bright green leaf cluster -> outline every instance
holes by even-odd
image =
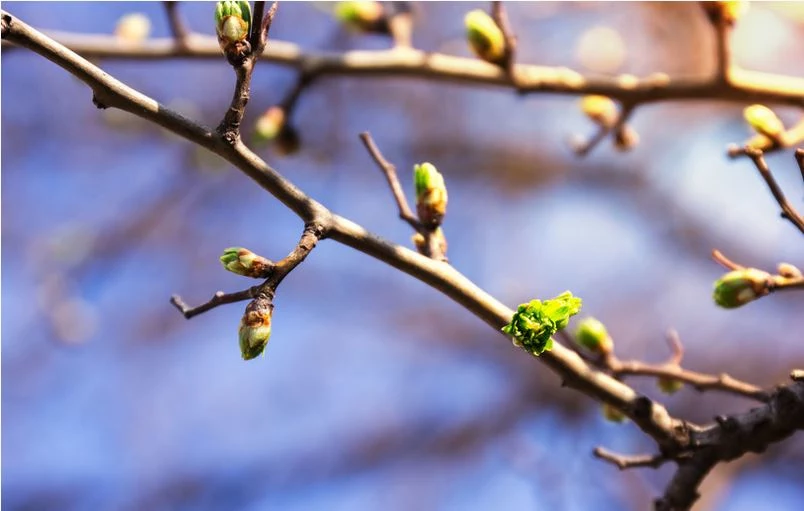
[[[552,348],[552,337],[557,331],[566,327],[570,317],[580,312],[582,302],[580,298],[573,296],[571,292],[567,291],[554,298],[542,301],[535,300],[519,306],[510,323],[502,328],[503,332],[513,337],[515,345],[519,346],[537,356]]]

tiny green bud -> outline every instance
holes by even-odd
[[[417,211],[420,221],[427,226],[433,227],[440,225],[446,212],[448,197],[443,177],[432,163],[425,162],[425,163],[414,165],[414,181],[416,196],[416,201]]]
[[[382,27],[385,26],[385,16],[383,7],[381,2],[370,0],[363,0],[361,1],[344,1],[338,2],[335,8],[335,15],[337,19],[348,26],[364,32],[382,31]]]
[[[618,114],[618,109],[616,103],[608,97],[599,95],[587,95],[582,98],[581,103],[581,109],[584,114],[593,121],[598,124],[605,127],[611,127],[616,122]]]
[[[239,329],[239,343],[242,359],[247,360],[252,359],[263,353],[271,334],[271,324],[273,308],[272,302],[266,296],[258,296],[246,307],[245,312],[241,319]]]
[[[513,337],[514,344],[537,356],[551,349],[553,342],[552,335],[566,326],[570,317],[578,313],[581,307],[582,301],[567,291],[556,297],[545,301],[535,300],[519,306],[510,323],[502,328],[503,332]]]
[[[220,260],[225,269],[239,275],[256,278],[266,278],[270,273],[275,265],[269,260],[256,254],[245,248],[239,247],[231,247],[224,250]]]
[[[121,17],[116,25],[114,33],[117,38],[129,43],[139,43],[143,41],[150,35],[151,25],[149,18],[145,15],[140,13],[131,13]]]
[[[255,138],[259,141],[263,142],[273,140],[278,136],[285,125],[286,117],[285,110],[278,106],[272,106],[262,115],[258,118],[255,124]]]
[[[783,134],[785,130],[782,122],[773,111],[764,105],[755,104],[745,108],[743,113],[746,121],[756,132],[760,134],[775,140]]]
[[[627,416],[617,408],[607,403],[603,403],[601,411],[605,419],[612,422],[621,423],[625,422],[627,420]]]
[[[734,308],[739,307],[756,299],[763,295],[767,294],[770,275],[766,272],[753,268],[746,268],[729,272],[716,281],[714,285],[714,289],[713,298],[716,304],[724,308]]]
[[[501,30],[491,17],[484,11],[477,9],[468,13],[465,17],[466,34],[470,47],[475,54],[482,59],[492,63],[499,64],[505,55],[505,38]]]
[[[233,64],[244,57],[250,50],[248,39],[251,22],[251,8],[249,2],[243,1],[226,0],[217,2],[215,13],[216,31],[219,43],[227,58]]]
[[[611,353],[613,346],[613,342],[603,323],[592,317],[588,317],[580,322],[576,331],[575,339],[578,344],[583,347],[594,353],[603,354]]]
[[[657,385],[660,390],[664,393],[670,395],[675,393],[680,390],[683,386],[683,382],[672,378],[664,377],[659,377],[657,380]]]

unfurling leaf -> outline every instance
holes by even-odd
[[[537,356],[552,348],[553,341],[552,337],[557,331],[566,327],[570,317],[578,313],[582,303],[581,299],[574,296],[568,291],[552,299],[542,301],[535,300],[519,306],[510,323],[502,328],[503,332],[513,337],[514,344]]]

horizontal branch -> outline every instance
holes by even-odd
[[[587,76],[565,67],[551,67],[515,63],[510,74],[504,69],[481,60],[405,48],[387,50],[351,51],[340,53],[308,51],[291,42],[272,40],[260,57],[262,61],[292,67],[314,77],[326,75],[350,75],[384,77],[403,77],[468,84],[504,87],[523,93],[550,93],[576,95],[601,94],[632,104],[676,100],[711,100],[741,102],[779,103],[804,107],[804,78],[733,69],[728,83],[709,77],[668,77],[660,72],[634,81],[633,77]],[[84,57],[90,59],[158,60],[174,58],[220,59],[221,53],[216,37],[198,34],[188,35],[185,47],[177,47],[173,38],[153,38],[134,46],[110,35],[91,35],[48,31],[50,37]]]
[[[598,458],[617,466],[621,470],[641,467],[658,468],[669,459],[661,454],[648,455],[650,454],[636,455],[625,455],[619,454],[609,451],[602,447],[598,447],[593,450],[593,455]]]

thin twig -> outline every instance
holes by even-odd
[[[478,59],[412,49],[402,52],[391,50],[357,50],[338,53],[309,51],[292,42],[274,40],[263,50],[260,60],[307,71],[313,74],[370,77],[405,77],[469,85],[505,87],[524,94],[603,95],[624,102],[639,104],[662,101],[695,100],[725,101],[743,104],[755,102],[785,104],[804,107],[804,78],[738,69],[733,69],[730,83],[726,85],[708,78],[678,76],[659,84],[654,76],[647,76],[625,85],[619,76],[602,77],[588,76],[568,68],[521,64],[515,64],[516,85],[505,70]],[[47,31],[52,38],[86,58],[109,59],[158,60],[175,58],[220,59],[220,48],[216,37],[194,34],[187,52],[177,52],[173,38],[150,38],[134,48],[109,35]],[[9,47],[4,41],[3,52]]]
[[[745,267],[733,261],[726,257],[723,253],[716,249],[712,249],[711,256],[718,264],[729,270],[740,270],[745,269]]]
[[[593,452],[594,456],[616,466],[621,470],[640,467],[658,468],[663,464],[669,459],[661,454],[648,455],[650,454],[636,455],[624,455],[613,452],[601,447],[596,447]]]
[[[165,8],[169,26],[177,48],[181,51],[185,51],[189,49],[188,44],[189,31],[187,28],[178,11],[178,2],[174,1],[164,1],[163,4]]]
[[[786,198],[784,194],[773,176],[765,160],[761,151],[746,147],[746,155],[751,159],[773,195],[782,210],[781,216],[787,219],[792,223],[804,234],[804,219]]]
[[[361,132],[359,137],[374,161],[383,173],[391,190],[399,210],[399,217],[406,222],[418,233],[421,229],[421,224],[410,208],[404,190],[401,185],[397,175],[395,166],[386,160],[372,138],[369,132]]]
[[[222,305],[244,301],[255,297],[260,286],[254,286],[245,290],[233,293],[224,293],[221,291],[216,292],[210,300],[202,304],[195,307],[188,306],[179,295],[173,295],[169,301],[188,319],[201,314]]]
[[[795,150],[795,155],[802,177],[802,181],[804,181],[804,148],[799,148]],[[802,123],[804,126],[804,121]]]
[[[502,1],[496,0],[492,2],[492,18],[500,29],[504,37],[505,45],[503,60],[503,66],[513,83],[515,81],[514,68],[517,43],[517,39],[513,32],[508,18],[507,13]]]
[[[741,145],[733,144],[729,144],[727,148],[727,154],[731,159],[747,155],[749,150],[752,148],[761,150],[763,154],[774,152],[797,145],[804,142],[804,116],[797,123],[774,138],[762,137],[756,142],[750,140]],[[804,171],[802,171],[802,176],[804,179]]]
[[[261,19],[259,26],[259,32],[256,34],[252,34],[253,43],[252,44],[256,57],[260,57],[264,51],[268,40],[268,36],[272,22],[276,14],[278,7],[278,0],[274,0],[268,11]],[[260,18],[255,18],[255,20],[260,20]],[[265,2],[256,2],[260,4]]]
[[[624,104],[617,120],[611,125],[599,124],[597,132],[588,140],[578,143],[572,145],[572,149],[578,156],[583,157],[590,153],[595,147],[611,133],[616,133],[625,127],[628,120],[635,109],[636,104]]]

